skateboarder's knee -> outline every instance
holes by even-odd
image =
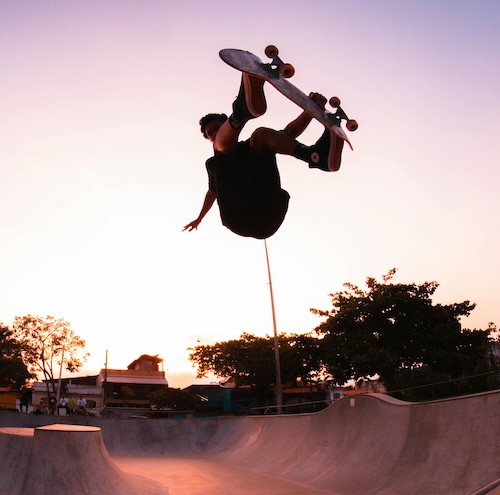
[[[251,134],[251,139],[262,139],[271,134],[275,132],[275,131],[269,128],[265,127],[259,127],[253,131],[252,136]]]
[[[274,140],[275,135],[277,131],[269,128],[264,127],[260,127],[255,130],[252,134],[250,138],[250,143],[253,148],[258,151],[262,151],[268,149],[272,149],[272,144]]]
[[[251,146],[259,153],[270,152],[284,154],[292,154],[298,143],[293,139],[282,131],[278,131],[273,129],[263,127],[255,130],[251,137],[250,142]]]

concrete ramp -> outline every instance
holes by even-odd
[[[469,494],[500,477],[500,394],[490,394],[463,399],[421,404],[408,404],[383,396],[364,395],[342,400],[317,415],[268,418],[248,418],[254,425],[246,429],[252,434],[237,438],[221,457],[230,462],[266,473],[278,473],[286,479],[306,484],[311,487],[344,495],[389,494]]]
[[[13,428],[0,428],[0,483],[1,493],[9,494],[20,494],[24,483],[24,477],[28,470],[30,456],[33,443],[34,428]]]
[[[342,495],[365,495],[369,494],[398,495],[404,494],[469,495],[500,478],[500,392],[496,392],[422,404],[401,402],[384,395],[372,394],[342,399],[322,412],[311,415],[180,420],[166,423],[146,421],[138,426],[137,441],[122,443],[125,439],[117,426],[112,427],[110,443],[116,455],[151,455],[154,451],[163,456],[202,455],[225,465],[232,465],[306,486],[311,490]],[[147,426],[156,438],[152,449],[150,443],[144,444],[139,431]],[[128,427],[127,436],[132,439],[134,435]]]
[[[124,472],[155,480],[170,489],[170,495],[262,495],[334,494],[339,495],[422,495],[482,495],[493,492],[500,482],[500,391],[453,399],[424,403],[405,403],[383,395],[371,394],[342,399],[320,413],[291,416],[270,416],[178,419],[131,419],[61,418],[57,419],[101,426],[104,443],[114,463]],[[8,413],[3,423],[7,418],[36,418],[23,414]]]
[[[73,425],[60,425],[56,424],[37,428],[0,428],[0,445],[1,463],[0,467],[1,493],[5,495],[39,495],[71,493],[88,494],[94,493],[116,495],[168,494],[168,490],[155,481],[124,473],[110,458],[105,448],[101,434],[101,429],[97,427]]]

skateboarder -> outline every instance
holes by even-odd
[[[260,116],[267,110],[263,89],[264,80],[244,73],[242,79],[239,93],[233,104],[232,113],[229,118],[224,114],[208,114],[200,120],[201,131],[206,139],[212,142],[214,149],[214,156],[206,161],[206,167],[208,174],[208,189],[199,216],[182,229],[190,231],[196,229],[217,199],[222,222],[225,226],[238,235],[263,239],[268,238],[276,232],[282,223],[288,209],[289,193],[281,188],[280,179],[276,161],[276,154],[290,155],[308,163],[310,168],[318,168],[325,171],[329,171],[329,163],[335,158],[331,155],[341,153],[341,146],[334,147],[330,145],[330,133],[327,129],[314,146],[306,146],[295,140],[307,127],[313,118],[304,111],[281,131],[262,127],[255,130],[248,141],[239,142],[239,135],[244,126],[249,120]],[[311,99],[323,109],[327,99],[317,93],[311,93]]]

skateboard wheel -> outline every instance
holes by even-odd
[[[332,107],[336,108],[340,106],[341,101],[337,96],[330,98],[329,102]]]
[[[356,131],[354,130],[358,129],[358,124],[356,120],[351,120],[353,119],[349,120],[348,120],[346,124],[347,129],[352,132],[352,131]]]
[[[295,74],[295,70],[293,66],[293,65],[286,63],[282,65],[281,65],[279,69],[280,75],[285,78],[290,78]]]
[[[267,57],[272,58],[280,53],[277,47],[273,45],[268,45],[265,49],[265,53]]]

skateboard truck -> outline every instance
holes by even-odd
[[[268,64],[263,64],[265,68],[273,72],[278,72],[281,77],[285,78],[289,78],[293,76],[295,72],[294,66],[288,63],[284,63],[278,55],[279,51],[277,47],[273,45],[268,45],[265,49],[266,56],[272,59],[272,62]],[[341,120],[346,120],[346,128],[350,131],[354,131],[358,128],[358,124],[354,119],[349,119],[346,113],[340,106],[341,100],[337,97],[332,97],[329,101],[330,105],[335,108],[335,112],[325,112],[327,119],[333,124],[339,126],[341,125]]]
[[[273,45],[268,45],[265,50],[266,56],[272,59],[272,62],[268,64],[263,65],[273,71],[277,71],[281,76],[285,78],[289,78],[293,76],[295,72],[294,66],[288,63],[284,63],[278,55],[279,51],[277,47]]]
[[[340,105],[341,101],[338,97],[333,97],[329,99],[329,103],[336,111],[333,113],[327,111],[327,117],[332,123],[332,124],[340,126],[342,120],[346,120],[346,128],[350,131],[354,131],[358,128],[358,124],[356,120],[350,119]]]

